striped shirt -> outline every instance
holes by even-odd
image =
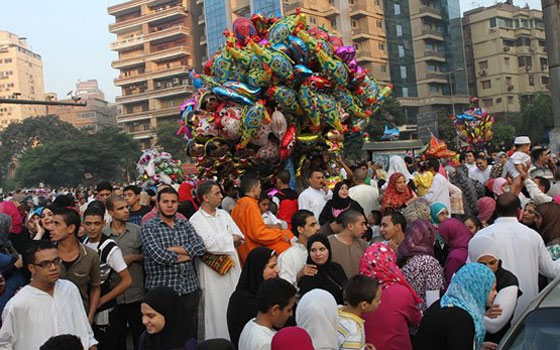
[[[338,310],[339,323],[338,328],[338,340],[339,350],[356,349],[363,350],[365,347],[365,341],[364,320],[360,317],[354,314],[343,311],[342,306],[340,306]]]

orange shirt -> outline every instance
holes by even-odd
[[[292,245],[284,239],[287,235],[290,239],[294,236],[291,231],[266,227],[262,219],[257,200],[250,197],[244,197],[238,200],[231,213],[232,218],[243,233],[245,237],[244,244],[238,247],[237,251],[242,264],[244,264],[246,258],[251,250],[259,246],[263,246],[275,250],[278,255],[290,247]]]

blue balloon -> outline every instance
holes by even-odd
[[[202,78],[195,77],[194,70],[191,70],[189,74],[189,76],[193,85],[195,89],[199,89],[203,87],[204,85]]]
[[[250,99],[226,87],[216,87],[212,89],[213,93],[219,98],[227,100],[230,100],[240,104],[249,105],[253,105],[254,102]]]
[[[309,50],[307,46],[304,41],[300,38],[296,36],[291,35],[287,37],[290,47],[291,55],[295,61],[299,64],[307,64],[309,57]]]
[[[456,117],[457,120],[464,121],[473,121],[477,119],[472,115],[466,114],[465,114],[457,114]]]

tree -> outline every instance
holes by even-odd
[[[449,149],[456,150],[460,149],[460,140],[457,134],[457,130],[455,126],[450,118],[444,110],[440,110],[437,112],[438,122],[438,138],[446,142]]]
[[[172,154],[175,159],[184,160],[186,159],[186,143],[183,137],[176,135],[176,133],[180,126],[178,122],[172,121],[167,121],[159,124],[155,130],[157,137],[157,145],[162,147],[164,151]]]
[[[136,164],[141,154],[141,150],[140,143],[129,135],[124,133],[122,130],[114,127],[110,127],[102,129],[94,134],[93,137],[97,138],[100,142],[108,144],[112,146],[117,154],[119,161],[118,169],[120,173],[131,174],[135,174]]]
[[[528,135],[535,144],[547,141],[546,131],[554,127],[552,111],[551,96],[544,93],[537,93],[530,99],[525,102],[522,102],[520,116],[520,122],[521,128],[517,130],[518,135]]]
[[[495,151],[504,149],[508,149],[512,146],[514,138],[516,133],[515,128],[511,125],[504,123],[496,123],[492,126],[493,138],[491,144],[491,148]]]

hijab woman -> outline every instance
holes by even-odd
[[[398,210],[407,205],[411,203],[417,198],[413,191],[408,187],[405,176],[403,174],[396,172],[398,173],[393,173],[389,179],[389,183],[381,201],[382,212],[385,213]]]
[[[257,247],[249,253],[238,282],[236,289],[230,298],[227,310],[227,323],[231,341],[236,347],[238,346],[239,338],[243,329],[247,322],[256,316],[257,312],[257,303],[256,294],[259,287],[266,279],[276,278],[278,273],[277,264],[277,256],[275,251],[265,247]]]
[[[471,263],[464,266],[454,275],[447,291],[440,301],[434,303],[425,313],[418,334],[417,350],[478,350],[494,348],[495,344],[484,344],[486,329],[484,319],[484,314],[487,306],[492,305],[496,294],[496,279],[494,273],[487,266],[477,263]]]
[[[319,289],[314,289],[301,298],[296,311],[296,318],[297,326],[302,328],[307,331],[313,342],[314,350],[338,350],[338,317],[337,304],[333,296],[325,290]],[[299,349],[299,347],[295,347],[292,349]]]
[[[468,245],[469,241],[472,237],[471,231],[466,227],[464,223],[459,220],[454,218],[446,219],[438,228],[438,231],[441,237],[445,242],[448,248],[448,253],[444,265],[444,275],[446,284],[449,284],[453,275],[466,261],[468,253]]]
[[[339,305],[343,305],[343,291],[347,278],[343,269],[339,264],[332,261],[331,247],[327,236],[320,234],[315,234],[309,239],[307,244],[308,254],[307,264],[316,266],[318,272],[313,276],[305,276],[301,278],[299,286],[301,295],[303,296],[310,291],[317,288],[325,290],[331,294]]]
[[[342,212],[348,209],[352,209],[363,213],[362,207],[355,201],[349,197],[349,193],[350,183],[346,180],[337,183],[333,190],[333,198],[328,201],[325,205],[320,215],[319,220],[319,224],[322,226],[329,223],[333,222]]]

